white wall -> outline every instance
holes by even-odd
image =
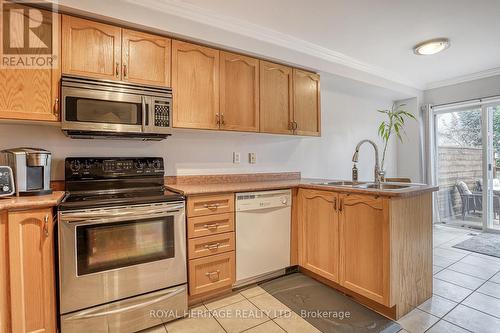
[[[415,182],[422,182],[422,158],[421,135],[421,128],[422,120],[419,109],[419,99],[417,97],[409,99],[403,100],[396,102],[399,104],[405,104],[404,109],[407,111],[412,113],[416,118],[416,120],[407,120],[405,128],[405,135],[403,135],[403,142],[397,141],[397,157],[398,161],[397,166],[397,174],[401,177],[406,177]]]
[[[167,160],[167,175],[230,173],[293,171],[301,171],[304,177],[351,178],[351,160],[355,145],[362,139],[368,138],[377,140],[377,128],[382,116],[375,110],[388,107],[393,103],[389,94],[381,93],[363,85],[351,84],[342,79],[332,80],[325,79],[322,83],[322,137],[312,138],[262,134],[182,130],[175,130],[174,135],[165,141],[159,142],[116,141],[110,140],[75,140],[65,137],[57,126],[0,124],[0,149],[24,146],[33,146],[47,149],[53,153],[53,179],[64,179],[63,161],[66,156],[162,156]],[[359,166],[360,170],[360,179],[373,179],[373,153],[370,147],[362,147]],[[387,176],[397,175],[396,150],[390,147],[387,159]],[[232,151],[239,151],[242,155],[241,165],[232,164]],[[247,152],[257,152],[257,164],[253,165],[248,164]]]
[[[492,96],[500,95],[500,75],[490,77],[438,88],[426,90],[424,93],[424,103],[436,105],[456,102]]]

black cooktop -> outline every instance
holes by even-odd
[[[153,157],[149,158],[83,158],[67,158],[65,162],[65,177],[66,195],[64,200],[59,206],[59,210],[80,209],[114,206],[180,201],[184,200],[184,196],[164,189],[164,163],[162,158]]]

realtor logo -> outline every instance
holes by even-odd
[[[12,1],[0,0],[1,12],[1,60],[0,67],[14,69],[33,69],[52,68],[56,65],[57,55],[53,53],[58,43],[56,41],[58,30],[54,28],[58,22],[56,13],[49,10],[42,10],[31,6],[37,4],[37,1]]]

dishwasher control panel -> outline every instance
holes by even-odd
[[[287,207],[291,206],[291,190],[278,190],[274,191],[251,192],[243,193],[236,193],[236,211],[254,210],[259,209],[274,208]]]

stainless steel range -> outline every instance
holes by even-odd
[[[61,333],[76,332],[135,332],[183,316],[187,308],[187,284],[185,226],[185,205],[183,196],[164,190],[164,166],[162,158],[67,158],[65,162],[65,180],[67,195],[59,208],[59,264]]]

